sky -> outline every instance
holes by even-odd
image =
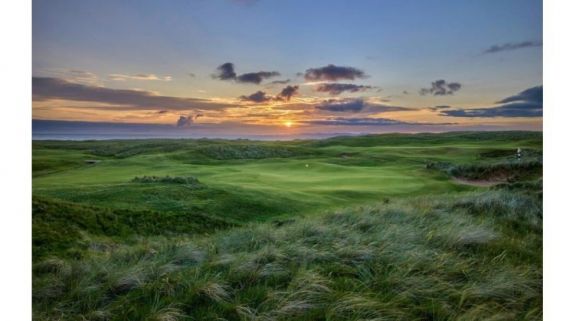
[[[531,0],[469,0],[465,1],[391,0],[326,1],[274,0],[108,0],[88,1],[66,0],[33,0],[33,117],[35,121],[70,121],[82,123],[148,124],[161,131],[201,132],[203,136],[287,135],[338,134],[472,130],[542,130],[542,2]]]

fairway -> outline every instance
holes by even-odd
[[[525,134],[518,140],[504,139],[494,134],[482,140],[482,133],[475,139],[458,140],[454,133],[441,135],[415,135],[408,144],[397,145],[406,140],[406,136],[388,135],[335,139],[324,141],[266,142],[248,141],[201,141],[187,140],[166,142],[161,140],[93,142],[35,142],[33,153],[34,161],[34,194],[91,205],[146,210],[201,213],[238,223],[254,220],[264,220],[280,216],[321,212],[342,206],[402,197],[468,191],[474,188],[457,183],[444,173],[426,170],[426,162],[441,161],[457,164],[478,161],[482,152],[497,150],[513,155],[515,148],[532,148],[538,145],[538,136]],[[191,189],[185,186],[144,186],[130,182],[135,176],[193,176],[200,180],[203,188]],[[94,165],[86,160],[98,160]]]

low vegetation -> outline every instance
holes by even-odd
[[[177,184],[196,185],[200,184],[199,180],[195,177],[191,176],[175,176],[177,177],[165,176],[161,177],[157,176],[135,176],[131,181],[135,183],[149,183],[172,184]]]
[[[508,133],[461,133],[341,137],[318,141],[268,142],[209,140],[160,140],[89,142],[33,142],[33,304],[34,320],[452,320],[542,320],[542,172],[541,133]],[[454,177],[470,180],[498,180],[495,186],[479,187],[459,183]],[[517,147],[526,151],[521,161],[514,156]],[[102,161],[90,165],[84,161],[95,159]]]
[[[426,169],[434,169],[442,171],[453,177],[470,180],[509,182],[528,181],[528,180],[537,179],[542,176],[542,161],[529,161],[515,160],[497,163],[477,164],[460,164],[458,165],[445,162],[430,163],[426,164]]]
[[[151,235],[202,234],[235,225],[227,221],[199,214],[189,213],[185,214],[169,213],[147,210],[115,209],[82,205],[59,200],[35,196],[32,201],[33,255],[35,259],[51,255],[67,257],[82,257],[89,246],[89,238],[104,236],[117,240],[133,235]]]
[[[296,221],[282,225],[267,223],[232,229],[205,237],[139,238],[131,245],[115,244],[111,246],[99,239],[91,240],[88,257],[80,260],[50,258],[39,261],[35,266],[34,306],[36,320],[64,317],[80,320],[218,320],[489,320],[534,320],[542,317],[541,295],[542,269],[541,255],[542,207],[539,201],[526,195],[501,191],[488,191],[457,197],[423,198],[383,205],[369,205]]]

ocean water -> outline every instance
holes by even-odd
[[[100,123],[90,122],[68,121],[36,120],[32,120],[32,140],[111,140],[116,139],[120,140],[141,139],[184,139],[188,138],[193,139],[206,138],[229,139],[274,140],[319,139],[336,136],[351,135],[351,133],[314,133],[292,134],[259,134],[251,132],[231,131],[224,128],[211,128],[208,126],[198,126],[182,128],[171,125],[149,124]]]

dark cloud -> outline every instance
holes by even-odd
[[[268,72],[270,71],[261,71],[259,72],[247,73],[240,75],[236,78],[236,81],[242,83],[248,83],[259,84],[265,79],[280,76],[280,73],[279,73],[275,71]]]
[[[462,85],[457,82],[453,82],[449,83],[441,79],[442,80],[437,80],[431,83],[431,88],[422,88],[420,91],[420,95],[432,94],[436,96],[439,95],[452,95],[457,91],[461,89]]]
[[[168,110],[161,110],[157,111],[157,114],[163,114],[168,113]]]
[[[442,111],[441,114],[445,116],[460,117],[483,117],[487,118],[498,117],[542,117],[542,106],[540,105],[528,103],[513,103],[491,108],[485,108],[465,109]]]
[[[268,84],[288,84],[291,80],[292,79],[287,79],[285,80],[280,80],[272,81]]]
[[[451,108],[451,106],[445,105],[437,105],[439,106],[428,107],[427,109],[434,111],[440,110],[447,109]]]
[[[275,96],[271,96],[262,91],[257,91],[257,92],[247,96],[245,95],[239,97],[240,100],[252,102],[257,103],[263,103],[271,101],[290,101],[291,97],[297,94],[299,86],[292,86],[288,85],[279,94]]]
[[[240,83],[248,83],[259,84],[265,79],[280,76],[280,73],[273,71],[263,71],[247,73],[237,75],[234,64],[229,62],[227,62],[217,67],[217,71],[213,76],[213,78],[221,80],[234,80]]]
[[[201,114],[197,114],[195,115],[184,116],[182,114],[177,121],[176,124],[177,127],[189,127],[194,123],[197,118],[204,116]]]
[[[318,110],[333,112],[351,112],[355,113],[360,112],[372,112],[376,113],[380,112],[403,111],[410,110],[409,108],[396,106],[391,106],[376,104],[371,104],[366,102],[362,99],[339,99],[341,100],[329,99],[314,107]]]
[[[497,117],[541,117],[543,113],[543,86],[538,86],[536,87],[530,88],[518,94],[501,100],[497,102],[499,105],[495,107],[485,108],[476,108],[452,110],[446,110],[441,112],[441,115],[455,117],[484,117],[488,118]]]
[[[277,96],[277,98],[282,100],[289,101],[290,101],[291,97],[297,94],[298,92],[298,86],[291,86],[289,85],[282,89],[282,90]]]
[[[366,78],[367,76],[363,71],[352,67],[340,66],[336,66],[331,64],[326,66],[318,68],[311,68],[306,70],[304,74],[305,80],[310,81],[327,81],[350,80],[354,80],[358,78]]]
[[[269,96],[267,96],[265,92],[261,91],[257,91],[257,92],[247,96],[244,95],[239,98],[244,101],[248,101],[256,103],[262,103],[267,102],[273,99],[273,97]]]
[[[43,101],[56,99],[77,101],[102,103],[122,106],[124,107],[115,106],[116,109],[166,109],[179,110],[202,109],[224,109],[232,106],[228,104],[218,103],[203,99],[166,96],[160,96],[148,91],[116,89],[76,83],[71,82],[58,78],[33,77],[32,82],[33,101]]]
[[[317,125],[333,125],[356,126],[379,126],[402,125],[452,125],[455,123],[430,123],[408,122],[385,118],[348,118],[338,117],[333,119],[317,120],[307,121],[306,123]]]
[[[335,112],[360,112],[366,107],[366,103],[361,99],[355,99],[351,100],[328,100],[317,106],[315,108],[319,110]]]
[[[489,54],[501,52],[505,51],[509,51],[527,48],[540,47],[542,46],[542,42],[529,41],[525,41],[523,42],[519,42],[515,43],[511,42],[498,45],[493,45],[484,51],[483,54]]]
[[[176,123],[177,127],[190,127],[192,124],[194,120],[193,121],[193,116],[180,116]]]
[[[405,107],[398,106],[394,106],[375,104],[369,104],[368,109],[367,107],[366,111],[379,113],[380,112],[385,112],[404,111],[410,111],[414,109]]]
[[[332,83],[324,83],[326,84],[321,84],[316,87],[316,91],[320,92],[324,92],[328,93],[332,95],[338,95],[345,91],[352,92],[366,91],[375,87],[370,86],[350,84]]]
[[[516,95],[505,98],[497,102],[503,104],[503,103],[520,102],[531,102],[543,104],[543,86],[537,86],[525,90],[520,93]]]
[[[227,62],[217,67],[217,72],[213,76],[214,78],[222,80],[232,80],[236,79],[236,75],[235,68],[233,63]]]

